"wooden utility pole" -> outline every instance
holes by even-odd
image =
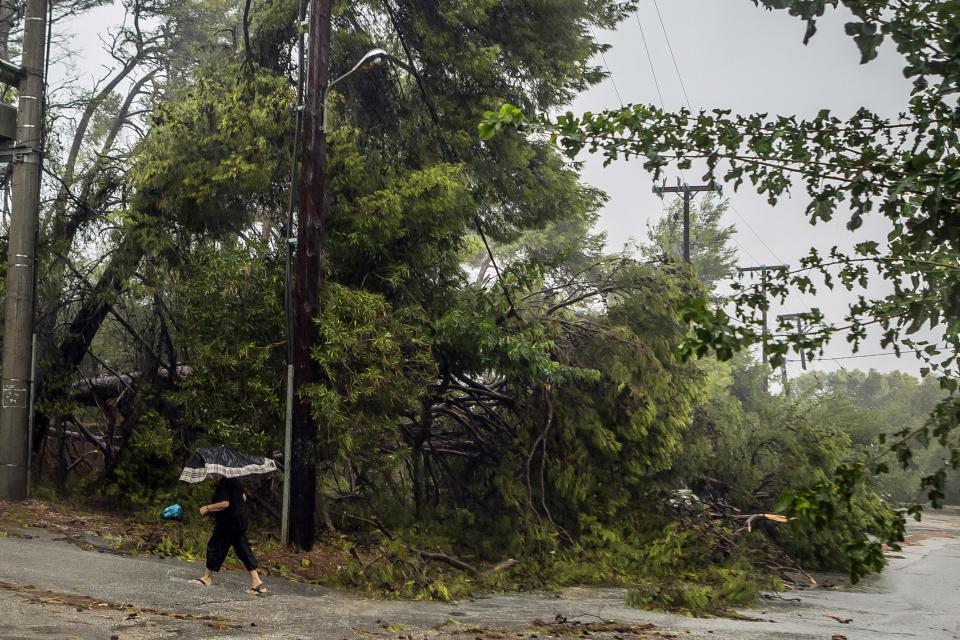
[[[764,265],[752,267],[737,268],[738,273],[761,272],[761,291],[763,299],[762,314],[762,361],[765,366],[768,362],[767,344],[768,340],[768,323],[767,314],[768,308],[767,299],[768,271],[774,271],[785,270],[789,269],[789,265]],[[763,389],[766,393],[768,389],[768,382],[765,374],[763,381]]]
[[[304,94],[305,72],[305,38],[302,26],[305,22],[308,0],[299,0],[297,50],[297,102],[291,171],[290,190],[285,228],[285,253],[284,300],[287,346],[286,391],[284,419],[284,451],[283,486],[281,516],[281,544],[290,545],[290,534],[291,465],[293,444],[292,428],[294,400],[294,341],[295,329],[294,325],[292,281],[293,255],[296,244],[294,233],[294,215],[298,208],[299,174]]]
[[[313,320],[319,315],[323,251],[322,240],[328,209],[326,194],[326,138],[322,128],[324,95],[330,80],[331,0],[311,0],[309,15],[307,78],[304,98],[300,189],[295,274],[292,299],[294,319],[293,351],[293,387],[298,393],[306,385],[319,381],[318,369],[311,359],[310,350],[320,338]],[[292,419],[292,442],[290,512],[289,533],[291,542],[303,550],[311,550],[315,536],[316,465],[318,461],[316,437],[318,429],[308,400],[299,393],[294,400]]]
[[[35,286],[35,254],[39,207],[43,121],[45,40],[47,7],[46,0],[28,0],[25,7],[22,64],[19,73],[19,102],[15,145],[12,149],[13,168],[13,209],[9,235],[6,281],[2,368],[2,402],[0,406],[0,500],[19,500],[27,498],[29,475],[34,308]]]
[[[690,205],[693,195],[698,192],[702,192],[713,191],[719,194],[721,191],[719,185],[702,185],[692,186],[684,184],[675,187],[657,186],[653,186],[653,192],[662,198],[664,193],[680,193],[683,197],[683,258],[686,263],[690,263]]]

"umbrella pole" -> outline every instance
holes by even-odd
[[[292,420],[293,398],[293,386],[294,368],[292,364],[288,364],[287,371],[286,405],[285,418],[283,485],[281,525],[281,542],[285,545],[289,545],[289,520],[290,494],[292,446]]]

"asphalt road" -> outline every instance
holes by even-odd
[[[732,640],[829,640],[837,634],[851,640],[910,638],[941,640],[960,638],[960,537],[935,537],[905,548],[885,573],[848,590],[820,589],[782,594],[786,600],[773,599],[744,614],[762,621],[734,619],[698,619],[625,607],[620,590],[571,589],[561,595],[509,594],[456,603],[382,601],[363,598],[322,588],[267,578],[271,594],[261,598],[244,594],[246,574],[226,571],[213,587],[204,588],[188,583],[200,570],[200,565],[168,560],[122,556],[84,550],[41,531],[28,531],[32,538],[0,537],[0,639],[81,639],[85,640],[179,638],[265,638],[269,640],[303,638],[410,640],[441,638],[497,638],[496,628],[531,637],[531,620],[552,620],[558,615],[587,622],[606,620],[636,624],[653,623],[658,626],[648,637]],[[924,527],[941,529],[938,535],[957,535],[958,517],[929,521]]]

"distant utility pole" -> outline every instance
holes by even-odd
[[[2,402],[0,406],[0,500],[22,500],[28,495],[30,442],[35,275],[35,254],[40,192],[44,88],[44,67],[47,5],[45,0],[26,0],[21,67],[17,68],[7,63],[3,63],[0,78],[9,84],[17,83],[19,96],[15,144],[4,153],[13,161],[13,211],[9,233],[2,363]]]
[[[328,212],[326,192],[326,138],[323,129],[323,108],[325,93],[330,81],[331,0],[312,0],[309,15],[307,74],[303,108],[302,146],[295,278],[292,296],[293,320],[293,389],[299,392],[304,386],[319,381],[319,375],[310,353],[320,336],[313,320],[319,315],[323,252],[322,235]],[[317,424],[312,414],[309,400],[300,395],[294,399],[292,415],[292,459],[284,462],[291,467],[289,540],[302,550],[311,550],[315,539],[316,467],[318,460],[316,448]]]
[[[767,309],[768,311],[767,296],[768,272],[773,271],[783,271],[789,269],[789,265],[784,264],[780,265],[761,265],[761,266],[737,268],[738,273],[742,274],[745,273],[760,272],[761,276],[761,291],[764,302],[762,308],[762,361],[765,366],[768,362],[767,344],[768,338],[768,332]],[[764,391],[768,391],[768,385],[766,377],[764,377],[763,387]]]
[[[795,322],[796,334],[799,339],[803,336],[804,327],[803,325],[806,315],[801,313],[795,313],[791,314],[784,314],[776,316],[779,322]],[[788,379],[786,363],[785,360],[782,369],[782,382],[784,391],[784,395],[788,395]],[[801,347],[799,348],[801,365],[803,370],[807,370],[805,350]]]
[[[795,324],[797,337],[800,338],[803,336],[804,328],[803,324],[807,316],[802,313],[794,313],[792,314],[788,314],[778,315],[777,318],[779,321],[786,322],[793,321]],[[807,370],[805,350],[801,348],[799,349],[801,365],[803,370]]]
[[[701,185],[693,186],[684,184],[673,187],[660,186],[654,185],[652,191],[662,199],[664,193],[680,193],[683,197],[683,258],[686,263],[690,263],[690,205],[693,195],[698,192],[705,192],[712,191],[718,194],[723,194],[720,185]]]

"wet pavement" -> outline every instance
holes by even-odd
[[[267,578],[270,596],[257,597],[244,594],[246,574],[225,571],[216,584],[206,589],[188,582],[201,571],[201,564],[103,553],[81,549],[41,530],[26,532],[33,537],[0,537],[0,639],[40,639],[125,640],[164,638],[247,638],[286,639],[303,638],[413,640],[440,638],[490,639],[546,636],[563,630],[546,631],[532,620],[553,621],[556,617],[585,622],[613,621],[634,625],[655,624],[657,629],[646,631],[640,626],[589,634],[595,638],[684,638],[802,640],[916,638],[924,640],[960,639],[960,538],[955,537],[960,531],[960,514],[937,515],[926,518],[917,543],[892,556],[888,570],[850,589],[818,589],[785,593],[743,613],[747,619],[699,619],[626,607],[623,590],[571,589],[560,595],[534,594],[505,594],[456,603],[390,601],[374,600],[319,587]]]

